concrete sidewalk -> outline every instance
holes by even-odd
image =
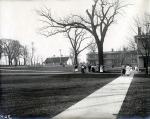
[[[133,74],[132,76],[121,76],[117,78],[111,82],[93,93],[87,97],[80,101],[63,112],[59,114],[52,118],[53,119],[116,119],[116,117],[119,111],[124,100],[131,82],[133,78]]]

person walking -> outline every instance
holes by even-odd
[[[129,76],[131,72],[130,71],[130,66],[128,64],[125,69],[126,70],[125,74],[128,76]]]
[[[126,73],[126,66],[122,66],[121,76],[122,75],[123,77]]]
[[[85,73],[86,66],[82,64],[81,67],[81,73],[85,74],[83,73]]]
[[[76,64],[74,67],[74,71],[77,72],[78,72],[78,66]]]
[[[91,64],[89,64],[88,67],[88,72],[91,72]]]

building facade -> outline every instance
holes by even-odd
[[[125,50],[123,51],[116,51],[104,52],[103,57],[104,55],[104,66],[107,67],[121,67],[123,65],[130,65],[134,67],[135,66],[137,66],[137,51],[129,51]],[[87,63],[93,65],[97,65],[98,63],[98,53],[88,53],[87,56]]]
[[[44,65],[51,65],[49,66],[58,65],[67,65],[67,61],[69,60],[69,57],[54,57],[50,58],[47,58],[44,63],[46,64]]]

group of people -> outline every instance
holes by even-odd
[[[88,64],[87,66],[84,64],[82,64],[80,65],[81,73],[85,73],[86,71],[91,72],[97,72],[98,70],[98,68],[99,67],[95,66]],[[127,65],[123,65],[121,69],[121,75],[123,76],[127,75],[125,76],[129,76],[131,73],[133,69],[131,66]],[[74,67],[74,71],[76,72],[80,71],[78,69],[78,67],[76,64]],[[100,72],[103,72],[103,66],[100,66]],[[136,69],[135,68],[135,70],[136,70]]]
[[[80,67],[81,69],[81,73],[85,73],[86,71],[91,72],[97,72],[98,70],[98,66],[90,65],[92,64],[84,65],[86,64],[81,64]],[[78,72],[78,66],[76,64],[74,67],[74,71],[77,72]]]
[[[81,67],[81,73],[85,73],[86,67],[86,65],[82,64]],[[76,64],[74,67],[74,71],[77,72],[78,72],[78,66]]]
[[[87,67],[88,72],[97,72],[98,70],[98,66],[96,66],[89,64],[87,66],[83,64],[81,66],[81,73],[85,73]]]
[[[124,75],[129,76],[130,75],[132,71],[132,67],[128,65],[126,66],[125,64],[123,67],[122,65],[121,74],[122,76],[126,76]]]

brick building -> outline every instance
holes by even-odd
[[[104,66],[107,67],[121,67],[123,65],[128,65],[126,64],[133,66],[137,66],[137,51],[131,51],[125,50],[123,51],[116,51],[104,52]],[[97,65],[98,63],[98,53],[88,53],[87,56],[87,63],[91,64],[92,65]]]

